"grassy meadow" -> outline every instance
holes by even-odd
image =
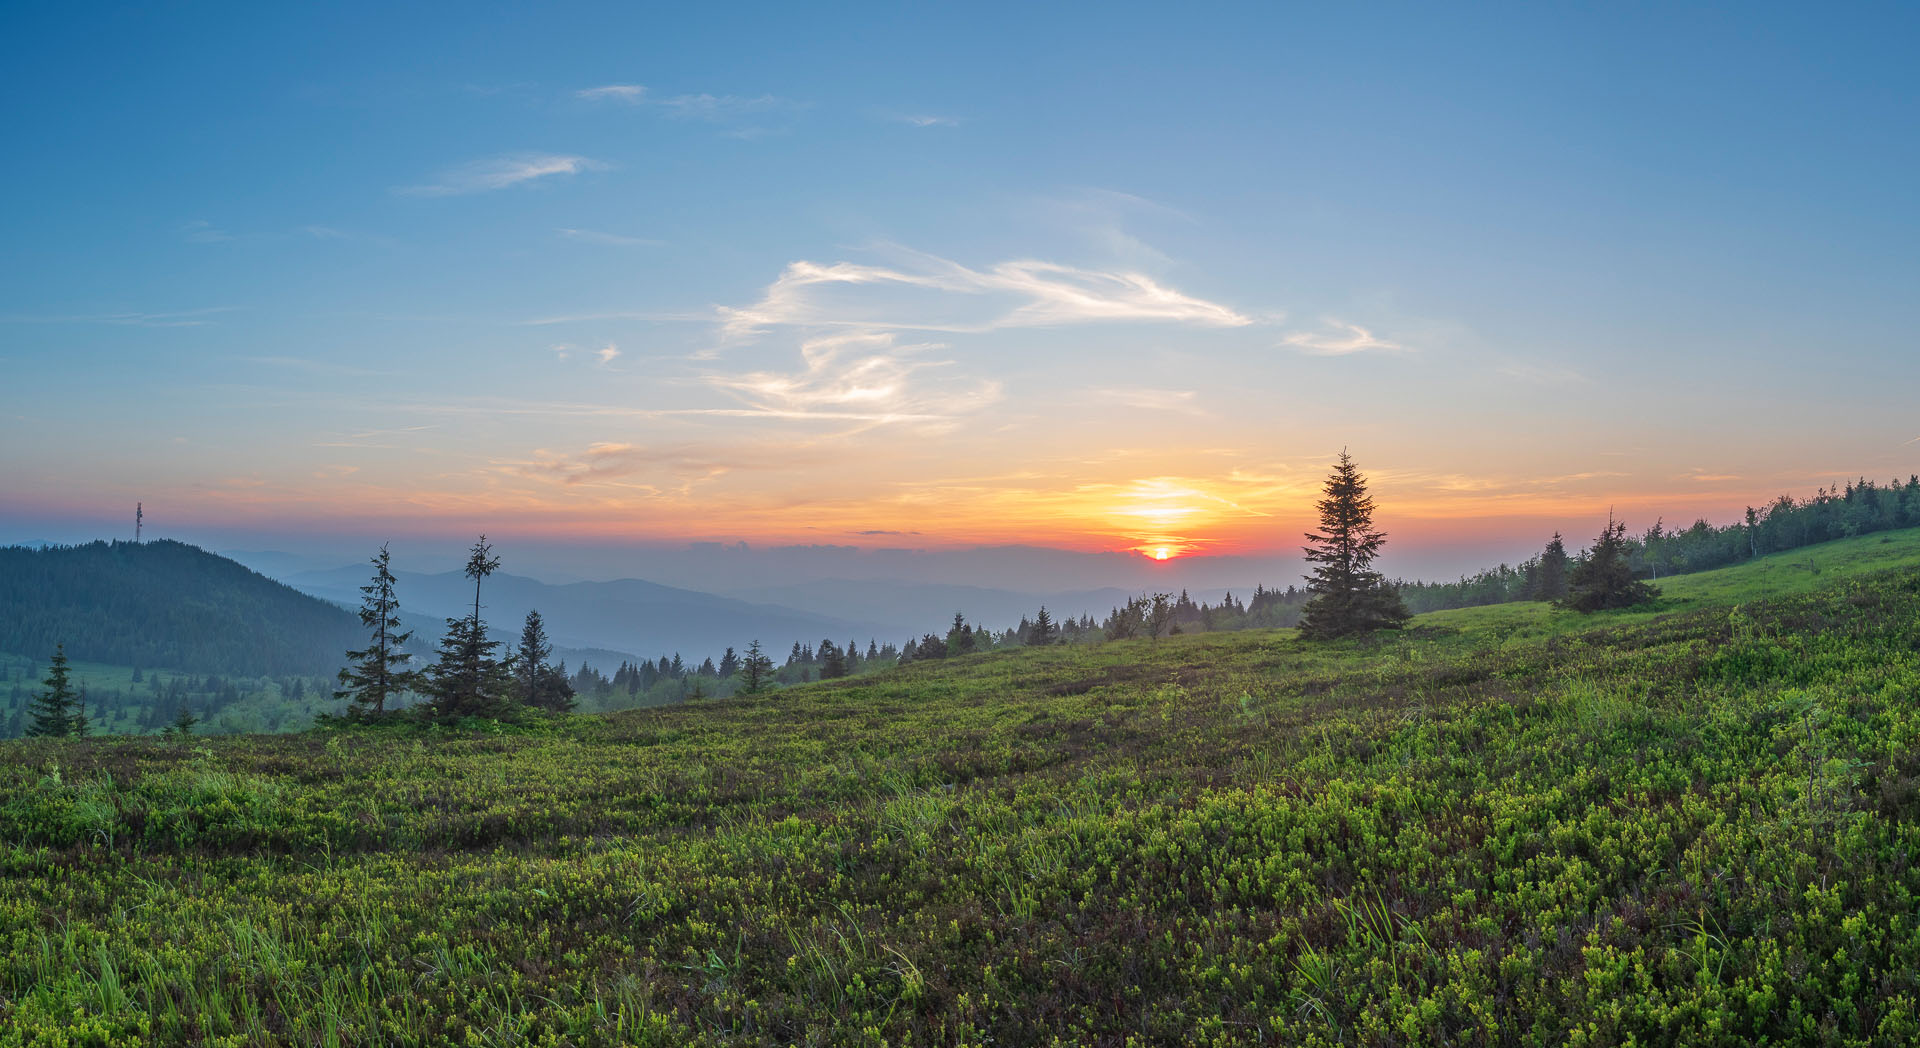
[[[101,734],[151,734],[170,725],[184,706],[201,720],[195,730],[202,734],[239,734],[300,730],[311,725],[318,714],[337,713],[343,704],[331,696],[337,683],[329,678],[298,676],[225,676],[74,660],[69,662],[73,686],[84,693],[83,705],[93,732]],[[21,736],[31,721],[30,708],[49,668],[47,657],[0,653],[0,739]]]
[[[1434,613],[1378,640],[1307,646],[1282,630],[995,652],[745,698],[551,721],[512,731],[356,728],[281,736],[0,743],[0,1045],[1149,1045],[1905,1044],[1920,1038],[1920,532],[1859,538],[1666,581],[1656,608],[1583,617],[1528,603]]]

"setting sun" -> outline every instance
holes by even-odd
[[[1156,547],[1153,552],[1154,559],[1161,561],[1165,561],[1171,557],[1172,553],[1168,547]]]

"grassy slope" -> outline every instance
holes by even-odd
[[[1309,647],[1271,632],[997,654],[746,700],[572,720],[538,735],[317,734],[164,744],[150,739],[6,744],[0,783],[0,1046],[71,1034],[230,1043],[839,1044],[1210,1043],[1901,1043],[1920,1035],[1920,876],[1907,861],[1920,841],[1920,571],[1851,572],[1920,561],[1920,533],[1827,546],[1668,584],[1669,609],[1581,619],[1534,605],[1435,614],[1381,643]]]
[[[1809,592],[1834,582],[1835,578],[1883,570],[1920,566],[1920,528],[1874,534],[1770,555],[1740,565],[1659,580],[1660,599],[1649,609],[1608,613],[1604,619],[1616,622],[1640,622],[1681,611]],[[1538,602],[1518,602],[1429,613],[1419,617],[1419,623],[1457,628],[1494,630],[1512,638],[1529,639],[1590,629],[1593,619],[1576,613],[1556,611]]]

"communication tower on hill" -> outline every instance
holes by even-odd
[[[142,503],[136,502],[136,543],[140,543],[144,516]]]

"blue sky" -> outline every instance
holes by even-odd
[[[0,538],[65,535],[118,519],[142,497],[189,533],[463,536],[476,526],[542,543],[713,540],[868,543],[895,531],[931,547],[1014,541],[1070,548],[1256,553],[1292,547],[1327,459],[1345,444],[1375,476],[1387,521],[1435,566],[1448,548],[1526,547],[1619,504],[1640,515],[1721,514],[1774,493],[1920,469],[1913,410],[1920,16],[1896,7],[1179,7],[558,7],[206,5],[115,9],[16,4],[0,32],[10,140],[0,302]]]

